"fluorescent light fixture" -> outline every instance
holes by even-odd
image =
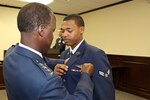
[[[52,3],[54,1],[52,0],[20,0],[18,1],[29,2],[36,2],[41,3],[46,5]]]

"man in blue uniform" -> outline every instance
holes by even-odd
[[[60,54],[64,51],[66,46],[62,37],[60,35],[56,40],[56,42],[54,46],[53,47],[54,49],[58,49]]]
[[[76,14],[71,14],[64,18],[63,22],[60,29],[60,33],[62,36],[67,46],[70,46],[70,48],[65,51],[61,54],[61,59],[65,59],[69,58],[68,62],[65,64],[70,67],[68,68],[71,69],[67,72],[63,71],[63,67],[56,66],[54,70],[59,76],[62,76],[64,83],[69,92],[72,93],[74,92],[78,82],[81,76],[80,70],[83,64],[87,62],[94,64],[94,70],[95,68],[94,74],[92,78],[92,80],[94,83],[94,89],[93,96],[93,100],[115,100],[115,94],[113,82],[112,77],[112,73],[110,65],[106,55],[104,51],[100,49],[90,45],[83,39],[84,26],[84,22],[81,16],[80,16]]]
[[[62,81],[47,65],[43,58],[42,53],[46,53],[48,50],[52,42],[53,38],[53,33],[56,27],[56,20],[54,15],[50,8],[42,4],[36,3],[31,3],[21,8],[21,10],[20,10],[17,18],[18,28],[21,34],[21,39],[20,43],[16,45],[9,48],[5,56],[4,63],[4,69],[3,69],[6,88],[9,100],[92,100],[93,90],[93,84],[90,78],[91,75],[92,77],[93,71],[93,65],[89,63],[83,65],[82,71],[82,75],[75,90],[73,94],[69,94],[65,87],[63,85]],[[66,65],[61,64],[65,67]],[[67,67],[66,70],[68,70]]]
[[[60,35],[56,40],[56,42],[54,46],[53,45],[53,49],[58,49],[59,51],[58,59],[59,57],[60,59],[60,54],[64,51],[66,46],[62,37]]]

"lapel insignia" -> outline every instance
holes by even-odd
[[[74,53],[78,56],[79,54],[80,56],[80,52],[79,52]]]
[[[110,72],[109,68],[107,72],[105,72],[99,71],[99,75],[100,75],[106,78],[109,76]]]

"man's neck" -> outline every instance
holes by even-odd
[[[82,40],[77,44],[79,45],[75,46],[76,47],[72,49],[70,46],[70,51],[74,54],[80,46],[84,40]]]
[[[28,46],[21,43],[19,43],[19,46],[29,50],[35,53],[41,57],[42,57],[42,54],[38,51],[32,48],[31,48]]]

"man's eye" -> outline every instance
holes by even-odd
[[[71,29],[66,30],[70,33],[72,33],[74,31]]]

